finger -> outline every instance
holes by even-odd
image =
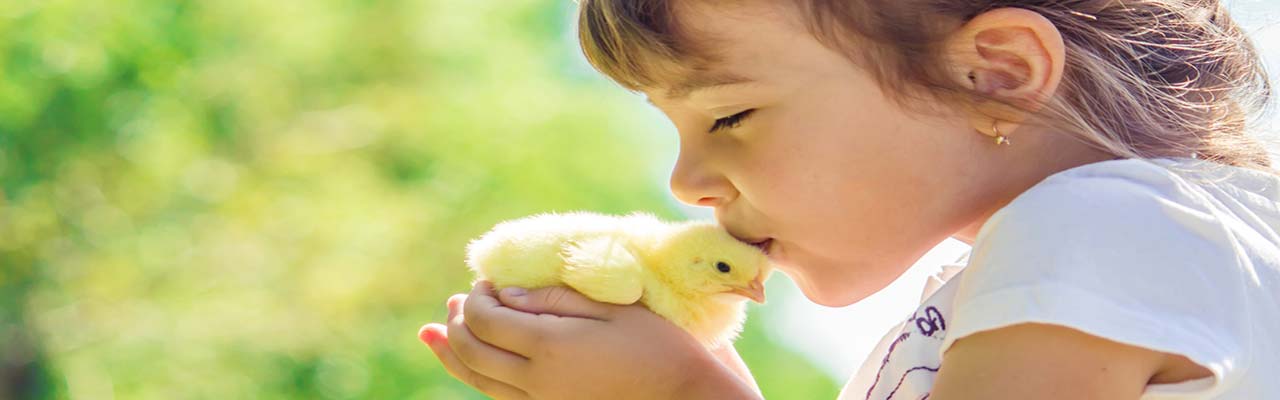
[[[437,324],[428,324],[419,331],[419,337],[428,345],[450,375],[481,392],[496,399],[529,399],[528,394],[516,387],[499,381],[477,372],[467,367],[457,356],[450,345],[451,341],[444,326]]]
[[[609,319],[618,308],[618,305],[597,302],[570,288],[559,286],[555,286],[527,291],[521,288],[511,287],[505,288],[499,292],[498,298],[501,303],[511,308],[530,313],[587,318],[602,320]]]
[[[461,304],[466,301],[467,295],[465,294],[455,294],[449,298],[446,303],[448,311],[448,316],[446,321],[451,320],[457,315],[461,314]]]
[[[444,336],[441,332],[445,332],[447,328],[441,324],[435,323],[429,323],[420,328],[418,335],[419,340],[429,347],[433,347],[433,342],[437,340],[443,340]]]
[[[462,293],[458,293],[451,296],[447,301],[447,306],[451,309],[460,304],[466,299],[467,295]]]
[[[571,319],[580,322],[595,320],[574,317],[563,317],[551,314],[537,314],[527,313],[504,306],[494,295],[492,286],[486,282],[481,282],[475,286],[463,305],[466,323],[470,333],[484,342],[528,358],[544,352],[549,345],[548,341]]]
[[[466,326],[465,320],[470,317],[464,312],[447,323],[447,331],[450,337],[449,344],[452,350],[463,363],[471,369],[489,377],[519,387],[523,381],[528,360],[522,356],[491,345],[475,337]]]
[[[541,340],[551,329],[546,318],[540,320],[538,315],[521,312],[504,306],[494,297],[491,285],[486,282],[480,282],[475,286],[462,305],[466,325],[469,333],[484,342],[528,358],[532,356],[535,350],[542,346]]]

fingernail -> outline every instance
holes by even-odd
[[[431,329],[427,326],[423,326],[420,330],[418,335],[421,341],[422,341],[426,344],[431,345],[437,338],[438,334]]]
[[[518,287],[510,287],[502,289],[502,294],[509,297],[519,297],[523,296],[527,293],[526,289]]]

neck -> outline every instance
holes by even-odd
[[[962,228],[950,236],[972,246],[980,230],[990,217],[1024,192],[1053,174],[1083,165],[1120,158],[1081,142],[1069,133],[1027,130],[1027,134],[1018,134],[1022,148],[1014,146],[994,148],[990,158],[986,156],[979,167],[991,171],[1006,171],[996,174],[991,174],[990,178],[980,184],[994,189],[974,218]]]

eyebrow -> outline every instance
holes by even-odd
[[[722,72],[716,72],[698,71],[692,73],[668,90],[667,97],[671,99],[682,99],[686,98],[695,92],[717,87],[753,82],[754,80],[737,74]]]

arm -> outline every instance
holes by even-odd
[[[732,343],[712,351],[712,355],[747,385],[754,393],[760,393],[760,390],[753,376],[745,363],[741,358]]]
[[[712,353],[716,361],[709,363],[704,368],[695,368],[699,373],[691,374],[678,391],[678,398],[685,399],[717,399],[750,400],[763,399],[755,382],[732,346],[727,346]],[[735,366],[728,363],[737,363]]]
[[[1183,357],[1111,341],[1063,326],[1031,323],[1025,323],[977,333],[957,340],[946,352],[930,398],[937,400],[978,399],[1138,399],[1148,383],[1161,383],[1210,376],[1209,371]]]

